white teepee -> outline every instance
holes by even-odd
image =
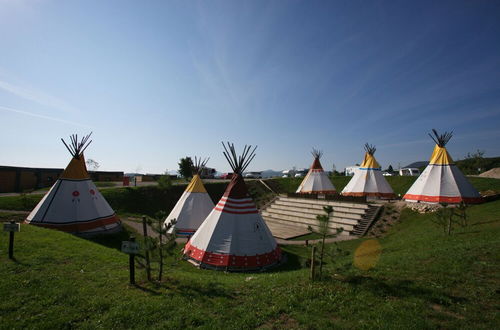
[[[234,271],[241,271],[265,269],[275,265],[281,260],[281,251],[270,231],[257,209],[252,199],[249,195],[242,174],[245,169],[254,157],[255,148],[250,153],[250,147],[245,146],[242,156],[237,157],[233,145],[228,143],[229,152],[225,145],[225,155],[233,170],[234,174],[223,196],[218,203],[186,245],[184,249],[184,256],[204,268]]]
[[[72,156],[72,159],[60,177],[24,221],[29,224],[56,229],[75,234],[90,235],[115,232],[121,230],[121,222],[112,209],[91,180],[86,168],[83,152],[92,141],[88,141],[91,133],[78,141],[77,135],[71,135],[71,142],[69,146],[62,140]]]
[[[320,150],[313,149],[312,153],[314,160],[307,174],[300,185],[296,191],[296,193],[304,193],[315,194],[313,193],[329,194],[336,193],[336,190],[332,183],[323,169],[321,165],[320,160],[322,153]]]
[[[403,198],[407,201],[416,202],[439,203],[480,203],[482,199],[479,193],[469,182],[454,163],[445,146],[452,137],[452,133],[446,132],[440,136],[433,128],[433,136],[429,134],[436,144],[434,150],[427,167],[410,188]]]
[[[350,196],[363,196],[375,198],[387,198],[385,199],[395,198],[395,194],[385,178],[382,174],[381,167],[376,160],[374,156],[376,149],[375,147],[367,143],[365,146],[366,153],[363,162],[360,167],[356,170],[354,175],[342,191],[341,195]]]
[[[215,206],[212,200],[206,190],[200,177],[200,175],[208,160],[200,161],[202,160],[195,157],[194,169],[195,173],[190,183],[164,222],[167,226],[174,218],[177,222],[170,228],[169,233],[176,233],[177,236],[192,236]]]

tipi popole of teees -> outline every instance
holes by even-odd
[[[50,228],[81,235],[91,235],[121,231],[121,222],[90,178],[87,171],[83,153],[91,142],[90,134],[80,139],[75,135],[71,135],[69,144],[62,140],[72,157],[70,162],[60,177],[24,221],[29,224]]]
[[[354,175],[346,186],[342,191],[342,195],[347,196],[364,196],[372,198],[388,199],[395,198],[393,190],[381,172],[381,167],[374,156],[376,150],[375,146],[365,143],[365,151],[366,151],[363,162],[360,167],[356,170]]]
[[[446,132],[440,135],[435,129],[432,129],[433,135],[428,134],[436,144],[428,165],[426,168],[403,197],[406,201],[415,202],[440,203],[479,203],[483,200],[478,192],[461,172],[455,164],[445,148],[452,136],[452,132]]]
[[[313,194],[317,193],[322,194],[331,194],[336,193],[336,189],[324,171],[320,162],[320,159],[323,153],[319,150],[313,149],[311,153],[313,154],[314,160],[307,174],[300,185],[296,191],[296,193],[306,193]]]
[[[215,206],[205,188],[200,176],[209,159],[210,158],[203,160],[200,158],[195,157],[193,169],[195,174],[186,189],[168,216],[165,220],[165,225],[168,225],[174,218],[177,222],[170,228],[169,233],[174,233],[178,236],[192,236]]]
[[[252,199],[249,195],[242,174],[255,156],[255,147],[252,151],[251,146],[245,146],[241,156],[237,156],[233,143],[228,143],[227,147],[223,144],[224,149],[223,153],[233,170],[234,174],[221,199],[186,245],[184,249],[184,257],[203,268],[232,271],[250,271],[267,269],[279,263],[282,257],[281,251],[270,231],[257,209]]]

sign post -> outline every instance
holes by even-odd
[[[5,223],[3,228],[5,232],[9,232],[9,251],[8,251],[10,259],[14,259],[13,253],[14,245],[14,233],[20,231],[20,224],[15,222],[16,221],[10,221],[10,223]]]
[[[139,246],[138,245],[135,241],[135,237],[134,236],[130,236],[130,241],[122,241],[122,249],[121,247],[122,252],[129,254],[129,264],[130,280],[130,284],[135,285],[135,255],[138,254],[139,250]]]
[[[148,281],[151,281],[151,270],[150,266],[149,249],[149,245],[147,228],[147,224],[146,217],[142,215],[143,231],[145,242],[145,251],[146,269]]]
[[[315,246],[312,246],[311,258],[310,273],[310,278],[313,282],[315,279]]]

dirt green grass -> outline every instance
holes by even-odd
[[[454,328],[494,329],[500,324],[498,290],[500,286],[500,200],[471,207],[469,211],[470,226],[456,231],[452,236],[446,236],[431,221],[433,215],[421,215],[405,209],[399,223],[391,228],[385,237],[378,239],[383,249],[376,267],[364,272],[352,266],[354,252],[363,240],[343,242],[339,246],[351,254],[328,261],[325,268],[326,276],[322,281],[312,283],[308,280],[309,270],[304,266],[311,250],[298,246],[284,248],[288,258],[287,264],[269,273],[232,274],[198,269],[178,257],[179,246],[175,247],[168,259],[165,280],[161,283],[147,283],[143,269],[138,269],[138,286],[128,285],[128,257],[119,251],[120,242],[129,236],[126,232],[110,237],[88,240],[60,232],[24,225],[16,236],[15,262],[6,257],[7,233],[0,233],[0,323],[2,328],[100,328],[104,329],[201,327],[206,328],[352,328],[381,329]]]

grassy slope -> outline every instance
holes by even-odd
[[[494,328],[498,321],[499,254],[500,220],[500,201],[471,207],[469,213],[472,225],[448,238],[430,222],[432,215],[421,215],[408,211],[403,211],[402,222],[391,229],[386,237],[379,240],[383,248],[382,256],[376,268],[366,272],[351,268],[337,276],[331,276],[322,282],[312,283],[308,281],[308,270],[300,266],[309,252],[305,247],[288,247],[289,262],[282,269],[266,274],[235,274],[198,270],[186,262],[169,259],[167,280],[160,286],[144,283],[144,271],[139,270],[141,288],[130,287],[127,283],[127,257],[116,249],[126,234],[96,243],[59,232],[23,225],[22,230],[16,237],[16,263],[6,259],[6,233],[0,233],[0,295],[9,298],[0,300],[0,323],[4,328],[19,327],[56,328],[83,327],[87,328],[172,327],[197,326],[220,328],[235,328],[263,326],[294,327],[407,328],[437,327],[460,328]],[[352,252],[361,242],[357,240],[341,243],[342,247]],[[339,264],[350,265],[353,253],[338,260]],[[333,263],[326,266],[327,274],[334,274]]]

